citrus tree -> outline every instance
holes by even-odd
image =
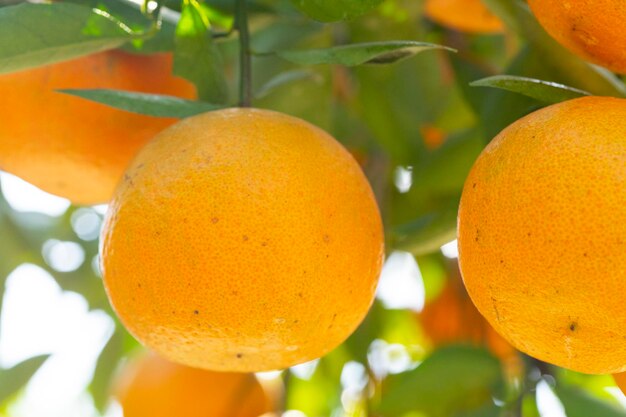
[[[626,319],[622,291],[626,286],[626,86],[620,74],[626,72],[626,5],[621,1],[487,0],[67,0],[36,2],[0,0],[0,167],[5,190],[0,196],[0,292],[24,264],[49,274],[64,292],[80,294],[90,310],[104,313],[113,323],[85,384],[93,415],[220,417],[286,416],[459,417],[626,416],[619,384],[626,387]],[[18,405],[54,356],[46,354],[10,364],[0,353],[0,415],[21,416]],[[21,208],[9,186],[17,177],[68,203],[55,214]],[[59,251],[72,249],[75,261],[59,260]],[[20,326],[19,319],[2,318],[2,326]]]

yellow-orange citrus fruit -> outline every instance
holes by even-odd
[[[195,95],[194,87],[184,80],[171,75],[172,57],[168,53],[145,56],[133,55],[118,51],[108,51],[69,61],[0,76],[0,111],[3,115],[0,125],[0,169],[16,175],[48,192],[67,198],[77,204],[94,204],[108,201],[125,169],[139,149],[158,132],[176,121],[172,119],[155,118],[123,111],[54,91],[60,89],[113,89],[179,96],[192,99]]]
[[[626,289],[626,209],[626,100],[606,97],[586,97],[557,104],[535,112],[519,120],[501,132],[488,146],[477,160],[466,181],[459,209],[458,230],[461,272],[468,292],[477,307],[495,329],[518,349],[540,360],[585,373],[614,373],[626,370],[626,306],[622,295]]]
[[[440,25],[463,32],[474,33],[499,33],[503,32],[503,25],[501,21],[484,6],[481,0],[427,0],[424,11],[427,17]]]
[[[132,363],[125,369],[116,385],[114,394],[123,409],[124,417],[171,417],[175,416],[188,417],[258,417],[269,410],[270,402],[261,386],[253,374],[233,373],[221,373],[197,369],[173,363],[151,354]]]
[[[626,50],[623,46],[626,42],[626,2],[618,0],[528,0],[530,7],[540,23],[552,37],[565,47],[582,58],[620,73],[626,73]]]
[[[257,371],[283,368],[324,355],[348,337],[363,319],[373,299],[383,257],[383,236],[380,216],[372,191],[356,161],[340,144],[320,129],[301,120],[272,111],[251,109],[226,109],[189,118],[163,131],[138,154],[115,193],[103,231],[102,262],[105,285],[112,304],[125,326],[142,342],[171,360],[199,368],[234,371]]]
[[[619,373],[613,375],[615,382],[622,392],[626,395],[626,373]]]

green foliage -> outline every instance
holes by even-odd
[[[584,417],[591,416],[614,417],[622,417],[626,416],[626,412],[623,408],[600,400],[579,389],[574,388],[564,385],[557,385],[554,390],[556,394],[564,406],[565,412],[568,417]]]
[[[499,361],[484,350],[465,346],[454,346],[437,350],[415,369],[398,375],[390,376],[385,383],[382,399],[376,410],[383,416],[401,416],[412,411],[417,411],[433,417],[451,416],[461,412],[471,411],[487,405],[503,384],[504,380]]]
[[[421,42],[409,41],[392,41],[388,42],[382,42],[345,45],[322,49],[298,51],[280,51],[276,54],[292,63],[303,65],[332,64],[350,66],[356,66],[366,64],[386,64],[393,63],[412,56],[423,51],[435,49],[452,49],[437,45]]]
[[[31,358],[18,364],[13,367],[8,369],[0,370],[0,403],[4,402],[11,396],[18,392],[24,386],[47,359],[49,355],[44,355]]]
[[[113,90],[105,90],[101,89],[91,90],[78,90],[66,89],[58,92],[69,94],[120,109],[130,112],[158,117],[164,117],[183,118],[218,109],[222,107],[200,101],[185,100],[176,97],[160,95]]]
[[[380,4],[383,0],[292,0],[292,3],[298,7],[302,11],[312,18],[320,21],[327,22],[352,19],[365,13]]]
[[[138,34],[144,33],[145,36],[138,37],[128,43],[121,46],[121,49],[135,53],[148,54],[173,50],[174,44],[174,34],[176,23],[171,17],[164,17],[159,21],[155,13],[149,14],[143,13],[140,5],[123,0],[69,0],[68,3],[91,7],[102,11],[116,19]],[[156,28],[157,22],[159,26],[157,31]]]
[[[535,395],[529,394],[524,395],[521,400],[522,405],[521,408],[521,417],[541,417],[541,416],[537,407]]]
[[[111,387],[115,373],[116,367],[110,365],[117,363],[124,354],[123,345],[123,331],[118,326],[115,331],[108,341],[101,353],[98,359],[92,380],[89,387],[89,390],[93,397],[95,406],[100,412],[104,413],[109,402],[111,393]]]
[[[316,366],[314,371],[309,379],[301,379],[295,375],[291,374],[287,380],[285,404],[287,409],[295,409],[300,410],[308,416],[314,417],[331,415],[334,409],[340,406],[341,385],[340,381],[341,371],[345,363],[345,359],[342,354],[344,352],[338,351],[321,359]]]
[[[288,84],[299,81],[309,79],[314,81],[319,79],[318,74],[312,71],[306,70],[294,70],[281,73],[268,81],[257,90],[255,94],[255,98],[261,98],[266,96],[269,94],[275,89]]]
[[[591,395],[595,398],[618,405],[619,403],[615,396],[609,392],[608,388],[612,387],[616,390],[614,378],[610,375],[594,375],[584,374],[561,368],[557,369],[557,376],[558,380],[570,387],[577,388]]]
[[[61,61],[117,47],[137,37],[127,26],[108,15],[96,12],[88,7],[71,4],[29,4],[25,3],[0,9],[0,74],[7,73]]]
[[[196,85],[200,99],[217,104],[226,104],[228,100],[228,90],[223,71],[223,65],[221,55],[212,40],[210,33],[210,23],[203,9],[193,1],[185,2],[176,31],[175,56],[174,73],[189,80]]]
[[[455,414],[455,417],[501,417],[503,413],[501,408],[495,405],[491,404],[492,405],[487,405],[479,409],[468,411],[466,411]]]
[[[426,214],[409,223],[396,227],[393,231],[394,244],[398,249],[407,251],[417,255],[421,255],[434,252],[444,244],[454,239],[456,235],[456,223],[459,197],[450,200],[443,208]]]
[[[543,102],[550,103],[555,103],[590,95],[590,93],[561,84],[525,77],[501,75],[489,77],[469,83],[473,87],[492,87],[519,93]]]

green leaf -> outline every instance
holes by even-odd
[[[3,211],[7,211],[7,206],[3,198],[1,188],[0,190],[0,236],[2,236],[3,242],[2,251],[0,255],[0,312],[2,311],[6,280],[9,274],[24,261],[24,254],[26,251],[23,244],[16,238],[16,234],[13,226]]]
[[[615,380],[612,375],[595,375],[585,374],[562,368],[555,368],[556,373],[555,378],[562,383],[579,388],[596,398],[617,404],[619,404],[619,402],[611,392],[606,388],[615,387]]]
[[[3,241],[2,253],[0,257],[0,312],[2,306],[3,296],[5,288],[4,287],[5,281],[8,275],[20,264],[23,259],[23,249],[13,238],[13,233],[12,226],[0,212],[0,236],[3,236],[4,243]]]
[[[541,417],[536,402],[536,396],[532,393],[528,393],[523,396],[521,403],[521,417]]]
[[[270,80],[260,88],[258,90],[255,94],[255,98],[261,98],[266,96],[275,89],[284,85],[298,81],[309,79],[313,79],[315,81],[321,82],[321,77],[315,72],[308,70],[294,70],[279,74]]]
[[[418,321],[415,318],[415,313],[407,309],[386,309],[381,302],[376,300],[364,320],[350,337],[342,345],[350,355],[353,360],[367,364],[371,344],[377,339],[381,339],[390,344],[401,344],[405,346],[419,346],[423,341],[421,337]],[[417,349],[421,353],[423,349]]]
[[[66,272],[54,271],[45,261],[41,250],[43,243],[51,239],[57,239],[66,241],[75,239],[76,235],[70,226],[70,219],[74,210],[67,210],[60,218],[52,218],[42,213],[13,211],[6,201],[0,195],[0,235],[7,244],[3,246],[0,267],[3,266],[4,261],[9,261],[14,268],[23,263],[31,263],[36,264],[50,273],[63,290],[76,292],[85,297],[92,309],[102,309],[112,314],[110,304],[102,288],[102,282],[94,273],[91,262],[85,261],[77,270]],[[92,260],[98,252],[98,243],[94,242],[82,242],[81,246],[85,251],[85,260]]]
[[[290,62],[301,65],[334,64],[348,66],[356,66],[366,64],[390,64],[413,56],[421,52],[431,50],[446,50],[455,52],[455,50],[444,46],[430,43],[413,41],[388,41],[386,42],[373,42],[352,44],[320,49],[281,51],[276,52],[277,55]]]
[[[464,411],[460,413],[454,414],[454,417],[499,417],[503,416],[502,410],[503,409],[495,405],[491,404],[478,409],[469,411]]]
[[[344,343],[344,345],[354,359],[365,363],[367,360],[367,356],[370,344],[374,340],[381,337],[383,331],[385,315],[385,309],[379,301],[375,301],[369,311],[366,317],[353,333]]]
[[[174,62],[174,73],[192,82],[196,85],[198,93],[200,99],[211,103],[224,104],[228,102],[228,90],[223,68],[222,57],[212,40],[208,18],[204,15],[201,7],[195,2],[190,2],[184,6],[176,31]]]
[[[156,23],[157,16],[156,11],[150,16],[142,13],[140,5],[124,0],[64,0],[64,3],[72,3],[99,9],[109,14],[119,21],[123,22],[137,32],[145,33],[151,35],[145,39],[141,38],[123,45],[122,49],[135,53],[150,54],[158,52],[168,52],[174,50],[174,38],[175,28],[178,21],[178,14],[168,9],[162,9],[163,13],[159,22],[159,29],[155,31],[153,27]]]
[[[485,78],[469,83],[474,87],[493,87],[517,93],[548,103],[557,103],[572,99],[592,95],[585,91],[554,82],[525,77],[506,75],[499,75]]]
[[[102,351],[97,361],[96,366],[92,380],[89,386],[89,391],[92,395],[96,408],[103,414],[108,404],[111,393],[111,383],[115,374],[117,364],[124,355],[124,348],[123,344],[124,336],[124,332],[117,323],[116,329]]]
[[[291,49],[323,31],[324,26],[316,22],[310,20],[306,21],[282,18],[273,20],[265,25],[257,28],[251,34],[251,51],[270,51]],[[265,59],[256,64],[254,69],[259,69],[263,72],[269,70],[268,66],[280,65],[280,68],[284,68],[284,61],[280,59]],[[231,54],[236,54],[238,51],[238,46],[234,41],[231,50]],[[270,74],[274,75],[277,71],[275,70]]]
[[[248,13],[275,13],[277,7],[280,3],[273,0],[268,1],[262,0],[247,0]],[[206,0],[206,5],[225,14],[235,14],[235,1],[231,0]],[[176,2],[180,3],[180,0],[170,0],[170,3]]]
[[[21,264],[27,262],[32,262],[33,260],[30,255],[31,248],[26,240],[21,235],[19,229],[11,219],[11,215],[14,213],[2,194],[2,190],[0,186],[0,235],[3,241],[2,250],[0,256],[0,312],[2,311],[3,297],[5,289],[5,282],[8,275],[17,267]],[[38,257],[41,251],[38,250]]]
[[[78,89],[57,90],[57,91],[76,96],[112,107],[130,112],[157,117],[183,118],[218,109],[224,107],[209,103],[198,101],[187,100],[172,96],[103,89],[82,90]]]
[[[502,371],[499,361],[485,350],[475,347],[458,345],[446,347],[438,350],[424,360],[416,369],[400,374],[390,376],[383,388],[382,399],[376,410],[384,417],[397,417],[409,412],[420,412],[431,417],[446,417],[462,412],[476,410],[489,404],[494,395],[499,395],[504,382]]]
[[[287,378],[285,390],[285,408],[300,410],[308,416],[330,416],[335,408],[341,405],[341,387],[340,376],[344,363],[351,358],[346,356],[342,346],[341,346],[320,359],[311,378],[307,380],[301,379],[292,374]]]
[[[449,195],[453,193],[458,193],[462,190],[465,180],[475,161],[480,154],[484,146],[484,137],[478,129],[469,129],[464,131],[449,135],[443,145],[433,151],[423,154],[418,163],[414,164],[412,186],[409,193],[422,192],[426,191],[435,193],[439,195]]]
[[[442,71],[442,53],[425,53],[417,59],[406,60],[396,65],[377,66],[365,65],[354,68],[349,73],[357,86],[353,102],[346,105],[354,108],[356,116],[369,131],[371,138],[364,140],[383,149],[391,159],[390,165],[413,165],[425,151],[419,128],[426,123],[431,123],[439,118],[443,110],[451,107],[450,98],[456,94]],[[415,39],[422,36],[414,20],[410,19],[400,23],[393,19],[383,19],[377,33],[383,33],[391,39]],[[363,19],[351,24],[355,42],[368,41],[376,36]],[[454,116],[458,119],[463,118],[462,111],[457,109]],[[410,218],[415,218],[418,214],[413,213]]]
[[[428,213],[421,217],[410,223],[398,226],[391,231],[395,249],[408,251],[417,256],[434,252],[440,249],[440,247],[456,238],[456,228],[459,200],[455,197],[446,205],[439,210]]]
[[[470,83],[478,79],[484,78],[493,75],[485,72],[483,68],[470,60],[464,59],[461,54],[451,56],[451,61],[461,88],[467,100],[471,105],[479,118],[485,143],[489,141],[504,128],[520,118],[539,108],[545,104],[524,95],[515,94],[499,89],[479,89],[470,87]],[[532,49],[522,49],[509,65],[506,73],[544,79],[548,77],[536,75],[537,71],[542,74],[546,71],[541,65],[541,61]]]
[[[25,3],[0,9],[0,74],[17,71],[62,61],[118,47],[126,42],[138,38],[130,29],[104,12],[80,5],[59,3],[51,4],[34,4]]]
[[[28,359],[9,369],[0,370],[0,403],[2,403],[25,386],[34,374],[47,359],[50,355],[43,355]]]
[[[582,390],[560,384],[554,388],[555,393],[563,405],[567,416],[570,417],[588,417],[592,416],[613,417],[626,417],[626,412],[623,408],[600,400],[591,396]]]
[[[349,20],[364,14],[379,5],[384,0],[291,0],[294,5],[304,13],[313,19],[325,22],[330,22],[344,20]]]

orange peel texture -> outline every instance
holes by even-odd
[[[466,181],[459,209],[458,226],[461,271],[468,293],[479,310],[496,330],[518,349],[543,361],[584,373],[616,373],[626,370],[626,305],[623,299],[626,288],[626,209],[626,100],[606,97],[586,97],[557,104],[537,111],[517,121],[500,133],[486,148],[477,160]]]
[[[362,321],[372,302],[383,259],[383,231],[377,204],[367,180],[353,157],[327,133],[300,119],[267,110],[247,109],[226,109],[189,118],[165,130],[140,152],[118,187],[105,222],[101,251],[105,286],[113,306],[123,323],[144,344],[171,360],[199,368],[227,371],[256,371],[280,369],[320,357],[344,341]]]

